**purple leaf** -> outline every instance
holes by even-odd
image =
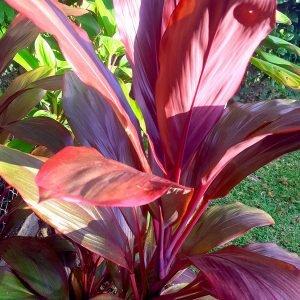
[[[295,253],[288,252],[288,251],[284,249],[273,243],[254,243],[248,245],[244,247],[245,249],[256,253],[283,261],[289,264],[293,265],[298,269],[300,270],[300,257]]]
[[[200,270],[210,283],[214,290],[218,299],[243,299],[247,300],[258,299],[297,299],[300,292],[300,271],[291,265],[276,259],[265,256],[240,248],[234,246],[230,246],[216,252],[202,256],[190,257],[191,262]]]
[[[181,0],[173,13],[161,42],[159,55],[160,69],[155,92],[155,96],[159,128],[162,141],[167,157],[167,170],[173,169],[175,179],[179,175],[182,162],[186,163],[190,157],[222,114],[224,106],[235,93],[240,84],[252,53],[261,41],[272,29],[275,22],[275,16],[276,2],[272,0],[256,0],[249,2],[243,2],[235,0],[221,1],[209,1]]]
[[[34,23],[42,30],[54,35],[65,57],[73,68],[78,77],[86,84],[96,89],[113,108],[120,122],[125,129],[143,166],[145,171],[150,171],[149,167],[141,146],[138,131],[137,133],[138,123],[134,116],[118,82],[114,76],[98,58],[88,37],[86,32],[69,21],[62,11],[57,8],[55,4],[48,0],[39,0],[41,1],[30,0],[26,1],[6,0],[7,3],[30,19]]]
[[[93,147],[99,150],[105,157],[119,161],[138,168],[139,166],[137,157],[128,136],[116,116],[112,108],[96,90],[83,84],[74,73],[68,71],[65,75],[63,98],[63,105],[65,113],[69,121],[71,127],[80,145],[85,146]]]
[[[85,203],[103,206],[116,206],[123,207],[138,206],[150,203],[166,193],[172,187],[181,187],[175,185],[169,181],[151,174],[141,172],[128,166],[115,161],[104,158],[99,152],[92,148],[80,147],[67,147],[54,156],[45,163],[37,176],[36,180],[40,190],[40,200],[55,198],[71,202]]]
[[[160,145],[160,140],[157,128],[156,113],[154,97],[155,84],[157,79],[159,67],[158,57],[161,35],[161,26],[164,1],[143,1],[139,0],[131,1],[127,0],[123,1],[119,0],[114,0],[114,5],[116,20],[122,41],[125,47],[127,56],[132,66],[133,72],[133,81],[134,97],[140,106],[144,116],[148,134],[151,138],[158,155],[161,160],[162,156]]]
[[[21,49],[25,48],[31,44],[35,40],[39,33],[39,29],[24,16],[19,13],[12,22],[7,30],[5,34],[0,40],[0,75],[4,71],[7,66],[14,57]]]
[[[213,249],[239,237],[249,230],[255,227],[265,226],[274,224],[274,222],[270,215],[259,209],[249,207],[240,203],[234,203],[229,205],[219,206],[214,206],[210,208],[205,212],[191,232],[182,247],[182,252],[191,256],[206,253]]]
[[[46,146],[49,150],[55,153],[67,146],[73,146],[73,139],[71,135],[67,129],[63,125],[56,121],[50,118],[46,117],[36,117],[34,118],[27,119],[12,123],[2,127],[7,131],[25,141],[33,144]]]

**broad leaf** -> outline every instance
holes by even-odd
[[[15,136],[20,138],[30,143],[37,145],[42,145],[47,147],[51,151],[55,153],[67,146],[73,146],[73,141],[72,136],[66,128],[58,122],[50,118],[44,117],[36,117],[27,119],[15,122],[1,127]]]
[[[187,161],[222,114],[224,106],[238,89],[252,53],[264,37],[272,30],[275,20],[276,3],[272,0],[239,1],[235,0],[221,1],[199,1],[181,0],[173,13],[161,42],[159,55],[160,69],[155,92],[155,96],[159,128],[164,148],[167,155],[167,165],[169,170],[175,166],[175,177],[178,177],[179,169],[182,163]]]
[[[245,245],[245,249],[259,254],[280,260],[295,266],[296,268],[300,270],[300,258],[297,254],[289,252],[286,250],[273,243],[254,243],[246,246]]]
[[[39,67],[39,61],[26,49],[22,49],[17,53],[13,59],[16,62],[20,65],[27,71],[31,71],[31,70]]]
[[[294,132],[296,133],[277,134],[279,135],[269,136],[241,153],[231,160],[213,182],[206,193],[206,198],[218,198],[223,197],[229,193],[232,188],[233,188],[247,176],[268,163],[284,154],[300,149],[300,132]]]
[[[5,267],[1,266],[3,267],[0,267],[0,294],[2,298],[2,299],[9,300],[13,300],[17,299],[28,300],[32,299],[32,300],[36,299],[36,295],[35,295],[25,287],[23,283],[20,280],[7,266]]]
[[[48,67],[56,68],[56,59],[54,53],[52,49],[45,39],[40,35],[39,35],[35,41],[35,45],[34,43],[36,56],[37,57],[41,65],[50,66]]]
[[[4,178],[11,186],[15,187],[25,201],[40,218],[75,242],[127,269],[132,269],[132,255],[127,238],[112,209],[92,206],[86,204],[82,205],[63,201],[49,200],[43,203],[39,203],[38,187],[35,182],[35,176],[43,163],[40,159],[6,147],[0,146],[0,176]]]
[[[121,38],[126,50],[126,55],[132,66],[133,72],[133,80],[134,98],[140,106],[144,116],[148,134],[149,134],[154,144],[157,153],[162,160],[162,157],[156,119],[155,103],[154,98],[155,84],[157,79],[159,67],[158,56],[161,34],[161,23],[164,1],[140,1],[142,0],[133,1],[125,0],[127,1],[114,0],[114,4],[116,19]]]
[[[290,20],[288,16],[277,10],[276,11],[276,23],[288,25],[292,25],[292,21]]]
[[[0,255],[5,261],[24,282],[33,290],[40,295],[50,300],[53,299],[64,299],[68,298],[68,291],[67,278],[64,267],[60,259],[49,245],[42,240],[28,237],[13,237],[11,238],[5,239],[0,242]]]
[[[279,48],[283,48],[299,56],[300,56],[300,48],[293,44],[288,42],[288,41],[282,39],[271,35],[269,35],[262,43],[262,45],[275,50]]]
[[[191,262],[200,269],[203,275],[207,278],[214,290],[218,299],[243,299],[247,300],[258,299],[297,299],[300,292],[300,271],[290,264],[240,248],[231,246],[210,254],[196,257],[190,257]]]
[[[122,125],[126,130],[132,143],[134,148],[138,155],[145,170],[150,171],[149,167],[141,146],[138,131],[137,133],[138,124],[123,93],[119,84],[114,76],[97,57],[85,31],[71,23],[63,13],[49,0],[39,0],[41,1],[30,0],[26,1],[6,0],[12,7],[19,11],[31,20],[42,30],[54,35],[65,57],[71,65],[78,76],[84,83],[94,88],[110,103]]]
[[[252,64],[282,84],[288,87],[296,90],[300,90],[300,74],[295,73],[294,70],[292,71],[288,69],[292,67],[292,68],[297,70],[296,66],[291,66],[287,67],[285,66],[275,65],[272,63],[254,57],[250,59]],[[298,71],[299,73],[299,69],[298,67]],[[282,60],[281,63],[282,65]]]
[[[86,203],[103,206],[118,206],[123,207],[138,206],[150,203],[166,193],[170,188],[174,186],[172,182],[156,176],[138,171],[128,166],[104,157],[96,150],[92,148],[80,147],[67,147],[46,162],[37,176],[37,183],[39,187],[41,200],[45,200],[55,198],[71,202]]]
[[[201,185],[209,189],[205,196],[215,198],[219,190],[221,190],[227,180],[234,177],[234,174],[242,175],[245,170],[248,176],[245,166],[251,161],[252,171],[256,170],[255,165],[263,166],[262,162],[254,156],[247,158],[239,166],[234,163],[236,170],[228,177],[223,177],[222,172],[229,165],[233,162],[237,156],[246,151],[254,145],[259,145],[268,135],[275,135],[275,141],[280,141],[280,133],[294,133],[296,136],[300,129],[300,121],[299,119],[300,105],[297,101],[283,100],[273,100],[250,104],[233,104],[226,109],[222,117],[209,134],[204,142],[199,149],[195,161],[190,170],[186,172],[188,178],[183,181],[189,185]],[[266,159],[272,160],[270,153],[265,153]],[[275,147],[273,151],[280,153],[280,148]],[[264,147],[261,151],[268,151]],[[231,132],[235,132],[234,136]],[[213,183],[213,186],[209,186]]]
[[[0,75],[9,63],[14,57],[18,52],[20,50],[28,46],[35,40],[39,33],[39,29],[35,27],[33,23],[31,23],[24,15],[19,14],[15,18],[10,25],[4,36],[0,41]]]
[[[189,235],[182,247],[182,252],[188,255],[198,255],[208,252],[214,248],[220,246],[237,238],[249,230],[255,227],[271,225],[275,223],[274,222],[270,215],[259,209],[249,207],[240,203],[231,204],[222,206],[214,206],[208,209],[200,219]]]
[[[65,114],[74,133],[80,145],[85,146],[93,147],[99,150],[105,157],[113,159],[129,165],[139,167],[138,160],[130,142],[129,138],[116,116],[112,108],[96,90],[83,84],[74,73],[68,71],[65,75],[63,98],[63,106]]]

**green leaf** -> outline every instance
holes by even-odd
[[[92,14],[87,14],[77,17],[76,18],[76,19],[80,24],[83,29],[88,33],[90,39],[93,40],[95,39],[100,32],[101,30],[99,25],[97,21]]]
[[[276,23],[284,24],[287,25],[291,25],[292,23],[288,16],[277,10],[276,11]]]
[[[250,62],[255,66],[277,81],[288,87],[293,89],[298,90],[300,89],[300,76],[292,72],[281,67],[268,62],[257,58],[252,57]]]
[[[35,49],[36,55],[41,64],[47,66],[51,67],[56,68],[56,59],[54,54],[50,46],[46,41],[41,35],[39,35],[36,40],[35,43]]]
[[[110,36],[110,37],[114,35],[116,31],[116,25],[114,15],[113,5],[112,0],[95,0],[96,7],[96,11],[98,15],[98,21],[100,25],[104,28],[104,31],[105,35]]]
[[[30,152],[34,149],[35,145],[30,144],[20,139],[16,138],[15,137],[12,141],[8,142],[6,146],[13,149],[16,149],[23,152],[28,153],[32,153]]]
[[[270,35],[262,42],[262,45],[266,47],[271,49],[276,50],[279,48],[283,48],[299,56],[300,56],[300,48],[295,45],[280,38]]]
[[[23,67],[26,71],[30,71],[31,70],[39,67],[39,61],[26,49],[22,49],[16,54],[13,60]]]
[[[277,56],[270,53],[268,53],[258,48],[255,52],[267,61],[272,64],[278,65],[279,66],[296,74],[300,76],[300,66],[297,65],[287,60],[281,58]]]
[[[0,291],[1,299],[6,300],[10,300],[21,299],[23,300],[36,299],[36,296],[29,291],[22,283],[17,277],[9,268],[5,267],[0,267]]]

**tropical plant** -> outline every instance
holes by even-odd
[[[251,56],[259,44],[272,29],[275,23],[276,1],[264,0],[193,1],[189,0],[165,1],[114,0],[114,8],[119,31],[133,74],[133,94],[143,113],[146,126],[143,132],[117,80],[111,72],[97,57],[85,31],[71,23],[54,0],[5,0],[38,28],[55,36],[62,52],[75,72],[65,72],[63,86],[63,108],[75,137],[74,141],[68,132],[56,130],[54,135],[51,126],[41,126],[31,119],[10,124],[5,129],[13,132],[17,130],[38,145],[45,145],[56,154],[48,159],[0,146],[0,175],[12,186],[16,188],[28,206],[44,221],[67,239],[62,239],[53,234],[46,238],[12,237],[0,241],[0,254],[7,264],[1,268],[0,288],[7,299],[42,297],[48,299],[195,299],[210,296],[220,299],[296,299],[300,293],[300,258],[273,244],[253,244],[243,247],[227,246],[217,249],[254,227],[274,224],[271,216],[257,208],[251,208],[239,203],[223,206],[208,207],[214,200],[225,195],[248,174],[281,155],[300,148],[300,104],[294,101],[276,100],[252,104],[234,104],[224,108],[239,86]],[[4,62],[12,54],[6,51]]]

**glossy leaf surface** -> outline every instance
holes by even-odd
[[[39,187],[41,200],[45,200],[51,198],[55,198],[67,201],[104,206],[140,206],[152,202],[164,194],[173,186],[172,182],[156,176],[138,171],[128,166],[112,160],[107,159],[101,155],[98,151],[92,148],[80,147],[68,147],[61,151],[45,163],[41,169],[36,179]]]
[[[231,204],[222,206],[214,206],[208,209],[203,215],[192,231],[183,245],[182,250],[186,255],[197,255],[208,252],[214,248],[220,246],[237,238],[249,230],[256,227],[265,226],[274,224],[274,222],[270,215],[259,209],[249,207],[240,203]]]
[[[43,203],[39,203],[38,187],[35,182],[35,177],[43,162],[42,160],[15,150],[0,146],[0,174],[10,185],[14,186],[21,195],[25,201],[40,218],[75,242],[125,268],[132,269],[132,261],[131,252],[126,235],[118,222],[113,209],[91,206],[87,204],[83,205],[61,201],[56,199],[47,201]]]
[[[218,299],[243,299],[247,300],[258,299],[297,299],[300,292],[300,271],[291,265],[269,257],[260,255],[256,253],[240,248],[234,246],[230,246],[214,253],[202,256],[190,258],[193,263],[198,267],[211,284],[214,289]]]
[[[215,126],[199,149],[195,160],[196,162],[192,167],[194,171],[188,171],[190,178],[187,184],[200,184],[207,187],[218,177],[217,181],[226,181],[222,175],[220,175],[223,169],[241,153],[254,145],[259,144],[265,138],[270,135],[275,135],[279,141],[280,137],[279,134],[293,132],[297,133],[300,129],[300,122],[299,117],[300,105],[297,101],[281,100],[273,100],[250,104],[234,104],[229,106],[224,112],[223,116]],[[237,173],[241,175],[245,168],[245,162],[237,167]],[[256,156],[245,159],[246,164],[250,158],[258,163]],[[214,189],[214,194],[221,188],[222,184],[216,189]],[[211,196],[208,191],[207,198]],[[208,188],[213,192],[213,187]],[[231,132],[236,132],[233,136]],[[268,158],[269,153],[265,155]],[[273,148],[277,151],[280,149]],[[262,151],[266,150],[261,148]]]
[[[198,1],[182,0],[173,13],[161,42],[159,55],[160,67],[155,96],[159,128],[169,167],[176,165],[178,169],[182,162],[186,162],[222,114],[224,106],[235,93],[240,84],[253,51],[272,28],[275,21],[275,1],[271,0],[244,2],[234,0],[226,1]]]

